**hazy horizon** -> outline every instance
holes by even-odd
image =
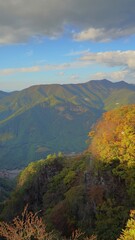
[[[96,80],[90,79],[92,80],[82,82],[74,83],[71,82],[67,83],[43,83],[35,84],[25,87],[21,89],[6,90],[5,88],[5,90],[1,89],[0,90],[0,91],[7,92],[8,93],[9,91],[9,93],[12,92],[26,90],[24,89],[30,88],[36,86],[52,85],[61,85],[61,86],[69,84],[83,84],[93,81],[102,81],[106,80],[112,83],[115,83],[124,82],[128,84],[133,84],[134,86],[134,83],[129,83],[126,81],[121,80],[119,81],[114,81],[116,82],[112,81],[111,81],[107,79],[100,79],[98,80],[94,79]]]

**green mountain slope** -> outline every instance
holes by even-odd
[[[2,206],[0,210],[0,220],[10,221],[14,216],[22,214],[21,213],[26,205],[28,209],[39,214],[47,226],[47,230],[56,232],[60,236],[56,239],[65,239],[60,235],[69,237],[75,229],[79,229],[87,235],[93,234],[97,236],[97,240],[116,240],[120,235],[123,227],[124,228],[130,213],[134,219],[135,199],[135,104],[126,106],[106,112],[94,127],[89,135],[92,139],[88,148],[84,153],[73,157],[53,154],[44,159],[31,163],[19,174],[16,187],[10,197]],[[126,229],[134,233],[133,222]],[[120,239],[127,239],[125,234],[125,237]],[[133,233],[129,239],[132,239]]]
[[[0,99],[1,99],[8,95],[8,93],[1,91],[0,92]]]
[[[124,82],[112,83],[106,79],[101,81],[92,81],[81,84],[75,84],[61,85],[57,84],[49,85],[43,85],[33,86],[24,90],[11,93],[0,92],[0,168],[14,168],[18,167],[20,168],[25,166],[30,162],[44,157],[49,153],[57,152],[61,151],[65,153],[78,152],[83,151],[86,147],[87,134],[93,124],[101,115],[105,111],[109,109],[115,108],[124,104],[128,104],[135,103],[135,86]]]

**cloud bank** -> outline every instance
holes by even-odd
[[[105,72],[98,72],[94,74],[90,74],[89,78],[95,80],[108,79],[115,82],[118,81],[123,80],[121,81],[126,81],[126,82],[135,84],[135,71],[131,71],[127,69],[127,70],[116,71],[108,72],[109,73]]]
[[[81,61],[85,61],[93,63],[105,64],[107,66],[111,67],[115,67],[120,66],[135,70],[135,51],[131,50],[127,50],[129,51],[118,51],[100,52],[95,53],[91,52],[87,53],[80,58]]]
[[[101,41],[106,41],[135,34],[135,0],[119,0],[115,1],[109,0],[69,0],[65,1],[61,0],[33,0],[10,0],[5,0],[7,1],[0,0],[0,44],[7,44],[20,42],[24,42],[33,37],[42,37],[47,36],[51,38],[57,37],[65,31],[75,30],[75,33],[73,34],[73,38],[78,41],[86,40]]]
[[[79,41],[89,41],[102,42],[106,42],[128,36],[133,35],[135,34],[135,27],[132,27],[128,29],[124,28],[114,28],[110,29],[100,28],[90,28],[86,30],[80,32],[73,35],[74,40]]]
[[[87,61],[85,62],[92,64],[98,64],[109,67],[111,70],[107,72],[98,72],[94,74],[91,74],[90,77],[92,79],[102,79],[104,78],[109,79],[113,81],[117,81],[122,80],[127,81],[133,83],[135,83],[135,51],[131,50],[127,51],[118,51],[100,52],[96,53],[90,52],[83,55],[80,59],[83,62]],[[116,70],[115,68],[119,66],[120,70]]]
[[[109,67],[109,71],[107,72],[98,72],[98,66],[97,69],[97,73],[93,74],[90,74],[89,79],[101,79],[106,78],[111,80],[114,81],[124,80],[130,82],[135,83],[135,51],[131,50],[129,51],[120,51],[98,52],[92,52],[84,51],[84,54],[78,59],[74,61],[69,63],[53,64],[47,64],[40,66],[25,67],[21,68],[1,69],[0,71],[0,75],[3,76],[8,75],[12,75],[17,73],[38,72],[45,71],[43,72],[50,71],[57,71],[59,75],[63,76],[65,73],[64,71],[68,69],[76,69],[85,68],[85,67],[91,71],[92,65],[98,64],[104,68],[105,67]],[[78,75],[72,75],[72,80],[78,79]],[[115,70],[118,66],[119,70]]]

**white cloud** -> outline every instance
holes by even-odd
[[[74,80],[78,80],[79,78],[80,77],[76,74],[72,74],[74,75],[71,75],[70,79],[74,81]]]
[[[89,64],[90,66],[90,61],[81,61],[77,60],[79,61],[70,62],[70,63],[54,64],[46,64],[44,67],[45,70],[48,71],[55,71],[59,70],[72,69],[87,67]]]
[[[100,69],[101,67],[102,66],[109,67],[109,72],[100,71],[99,73],[98,68],[97,66],[97,71],[95,74],[91,74],[90,77],[92,79],[102,79],[104,78],[109,79],[113,81],[118,81],[122,80],[130,82],[135,83],[135,51],[127,50],[129,51],[120,51],[100,52],[90,52],[83,55],[80,59],[82,62],[86,62],[85,61],[90,64],[100,64]],[[117,68],[120,70],[115,70]],[[111,70],[112,67],[112,72]]]
[[[7,44],[11,43],[24,42],[28,40],[29,38],[34,37],[37,39],[47,36],[51,38],[55,38],[63,33],[64,29],[77,29],[81,32],[74,35],[76,40],[88,40],[101,41],[127,36],[134,34],[135,24],[135,0],[120,0],[116,1],[108,0],[69,0],[65,1],[61,0],[33,0],[11,0],[5,0],[7,1],[0,0],[0,44]],[[71,34],[73,34],[72,30],[71,30]],[[65,27],[70,26],[69,28]]]
[[[25,73],[32,72],[49,71],[61,71],[57,73],[60,75],[64,75],[64,71],[62,70],[70,69],[74,69],[88,66],[90,63],[86,61],[84,62],[79,61],[75,61],[75,62],[68,63],[56,64],[48,64],[40,66],[36,65],[38,66],[26,67],[18,68],[14,68],[0,69],[0,74],[1,76],[8,75],[12,75],[18,73]]]
[[[76,32],[73,36],[74,40],[79,41],[93,40],[96,41],[106,41],[110,40],[110,35],[108,39],[108,37],[105,33],[105,29],[101,28],[101,29],[90,28],[88,29],[76,34]]]
[[[45,70],[49,71],[56,70],[62,70],[70,68],[71,64],[69,63],[65,63],[61,64],[46,64],[45,66]]]
[[[66,75],[64,70],[74,69],[78,69],[87,68],[87,71],[91,72],[92,66],[96,65],[97,71],[95,74],[90,75],[91,80],[92,79],[101,79],[106,78],[111,80],[114,81],[124,80],[130,82],[134,82],[135,84],[135,51],[121,51],[99,52],[85,52],[83,56],[82,56],[77,60],[69,63],[53,64],[47,64],[40,66],[40,65],[29,67],[17,68],[1,69],[0,71],[0,75],[4,76],[5,75],[12,75],[18,73],[38,72],[42,71],[46,72],[47,71],[57,71],[58,75],[62,76]],[[100,65],[100,69],[105,66],[105,67],[109,67],[107,72],[102,71],[98,71],[98,64]],[[75,74],[74,73],[71,77],[72,80],[75,80],[79,78],[79,76]],[[118,69],[117,71],[115,70]]]
[[[112,29],[98,28],[90,28],[86,30],[84,30],[78,33],[74,33],[73,36],[74,40],[79,41],[88,41],[88,40],[100,42],[107,42],[112,40],[115,39],[123,37],[128,37],[126,36],[134,35],[135,33],[135,27],[127,29],[118,28],[117,30],[116,28]]]
[[[14,68],[2,69],[0,70],[0,74],[1,76],[10,75],[18,73],[23,73],[34,72],[38,72],[42,69],[41,68],[40,66],[33,66],[31,67],[18,68]]]
[[[130,68],[135,70],[135,51],[130,50],[128,51],[118,51],[102,52],[98,52],[96,53],[90,52],[86,54],[80,58],[81,61],[85,61],[87,62],[94,63],[103,64],[110,67],[114,67],[118,66]]]
[[[107,72],[109,73],[105,72],[98,72],[94,74],[90,74],[89,78],[95,80],[108,79],[115,82],[118,81],[122,81],[120,80],[125,81],[130,83],[134,83],[135,85],[135,72],[133,72],[129,70],[120,70],[122,71]]]
[[[82,55],[89,52],[89,49],[85,49],[87,50],[77,51],[72,51],[69,53],[64,56],[75,56]]]

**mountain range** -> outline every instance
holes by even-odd
[[[105,79],[103,81],[95,80],[80,84],[69,84],[61,85],[57,84],[32,86],[24,90],[7,93],[0,90],[0,168],[5,169],[24,168],[28,163],[46,157],[49,153],[62,152],[66,154],[82,152],[87,146],[86,142],[88,133],[93,125],[105,111],[125,105],[135,103],[135,85],[126,83],[122,81],[113,83]]]

